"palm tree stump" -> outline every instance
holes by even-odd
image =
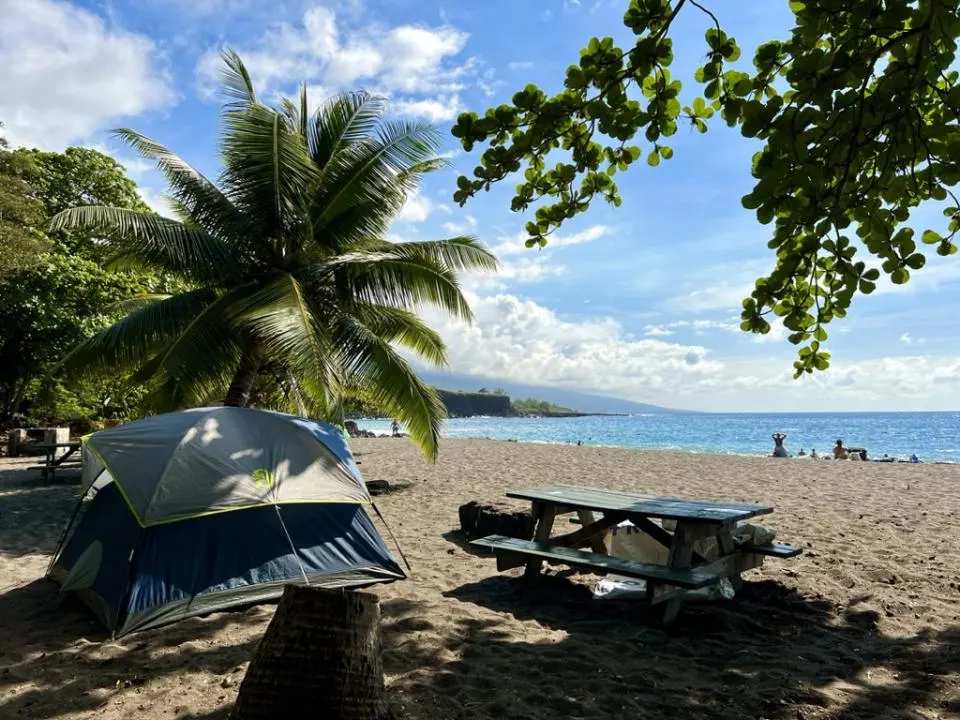
[[[298,586],[286,586],[275,615],[257,649],[240,688],[232,720],[273,720],[277,718],[323,718],[327,720],[387,720],[389,715],[385,698],[378,598],[373,594]]]

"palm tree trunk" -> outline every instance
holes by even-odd
[[[378,597],[367,593],[287,585],[272,621],[256,650],[241,686],[231,720],[273,720],[277,718],[301,718],[322,717],[331,720],[388,720],[391,716],[385,700]]]
[[[224,399],[224,406],[244,407],[248,405],[257,376],[265,358],[265,347],[260,341],[253,341],[244,353],[233,379]]]

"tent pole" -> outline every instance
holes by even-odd
[[[296,559],[305,583],[309,587],[310,583],[297,550],[288,531],[280,513],[279,504],[274,503],[274,505],[278,519]]]

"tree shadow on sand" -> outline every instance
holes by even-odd
[[[444,627],[442,645],[417,641],[417,631],[429,631],[431,624],[412,604],[394,601],[384,604],[385,667],[404,717],[414,720],[503,718],[513,720],[626,717],[811,719],[816,718],[892,718],[947,717],[960,711],[960,695],[955,674],[960,672],[960,626],[897,640],[878,631],[876,611],[859,609],[857,601],[839,609],[823,598],[804,597],[774,582],[746,583],[736,602],[685,605],[677,625],[668,631],[658,626],[650,613],[615,602],[593,600],[588,587],[556,577],[544,577],[533,588],[511,577],[495,577],[455,589],[446,595],[463,603],[465,616],[451,628]],[[537,621],[553,637],[545,641],[527,641],[512,619]],[[503,620],[493,619],[484,609],[503,615]]]
[[[0,625],[4,630],[4,641],[0,646],[0,717],[53,718],[79,712],[93,712],[110,704],[149,707],[157,690],[150,685],[159,679],[190,674],[212,677],[217,683],[199,690],[211,699],[223,701],[225,709],[233,694],[224,689],[238,685],[253,651],[273,613],[273,605],[263,605],[236,612],[193,618],[168,626],[111,641],[104,629],[78,601],[58,595],[55,582],[39,580],[0,594]],[[223,630],[232,625],[241,630],[234,644],[224,640]],[[227,715],[219,708],[212,714],[174,717],[216,720]],[[178,691],[190,691],[180,683]],[[15,695],[9,690],[19,687]]]

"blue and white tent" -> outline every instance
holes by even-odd
[[[209,407],[159,415],[96,432],[84,438],[81,500],[47,572],[66,591],[75,592],[116,636],[193,616],[278,598],[287,582],[329,587],[359,586],[405,578],[364,509],[372,502],[342,433],[333,426],[283,414],[245,408]]]

